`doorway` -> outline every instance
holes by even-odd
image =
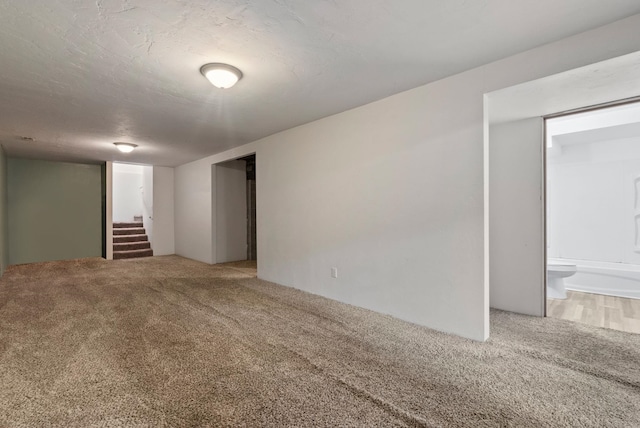
[[[246,189],[247,211],[247,260],[257,260],[257,230],[256,223],[257,219],[256,214],[256,181],[255,154],[239,159],[246,162]]]
[[[495,91],[485,95],[485,136],[484,140],[485,192],[485,235],[487,246],[485,257],[488,304],[494,308],[542,317],[546,315],[546,256],[545,167],[544,118],[560,112],[576,111],[585,106],[600,106],[619,100],[631,101],[640,99],[640,94],[631,92],[640,77],[640,51]]]
[[[636,333],[640,333],[640,103],[635,102],[603,107],[547,118],[545,127],[546,183],[547,316],[565,319],[595,326]]]
[[[247,156],[213,165],[212,177],[214,181],[215,196],[214,259],[215,263],[223,263],[241,261],[250,261],[257,262],[257,217],[256,200],[257,192],[256,169],[256,158],[255,153]]]
[[[112,187],[113,259],[126,259],[153,256],[152,244],[153,240],[153,167],[149,166],[119,163],[113,163]]]

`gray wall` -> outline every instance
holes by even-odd
[[[97,165],[76,164],[14,158],[7,158],[8,220],[9,264],[15,264],[102,256],[101,166]]]
[[[4,270],[9,263],[8,248],[8,235],[7,212],[7,158],[1,145],[0,147],[0,276],[2,276]]]

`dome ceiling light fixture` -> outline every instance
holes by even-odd
[[[201,74],[207,78],[215,87],[223,89],[232,88],[243,76],[242,72],[237,68],[228,64],[218,63],[210,63],[202,66],[200,69]]]
[[[129,153],[133,151],[137,146],[136,144],[121,142],[117,142],[113,143],[118,149],[119,150],[124,153]]]

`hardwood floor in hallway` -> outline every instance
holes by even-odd
[[[640,334],[640,299],[633,299],[572,291],[567,291],[567,300],[547,299],[547,316],[557,318],[628,332]]]

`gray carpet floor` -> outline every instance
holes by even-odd
[[[640,427],[640,336],[552,319],[541,319],[497,311],[491,313],[492,338],[484,344],[433,331],[390,317],[256,279],[250,264],[240,263],[212,266],[174,256],[131,260],[107,261],[98,259],[11,266],[0,281],[0,426],[5,427],[216,427],[221,426],[276,427],[354,426],[503,427]]]

